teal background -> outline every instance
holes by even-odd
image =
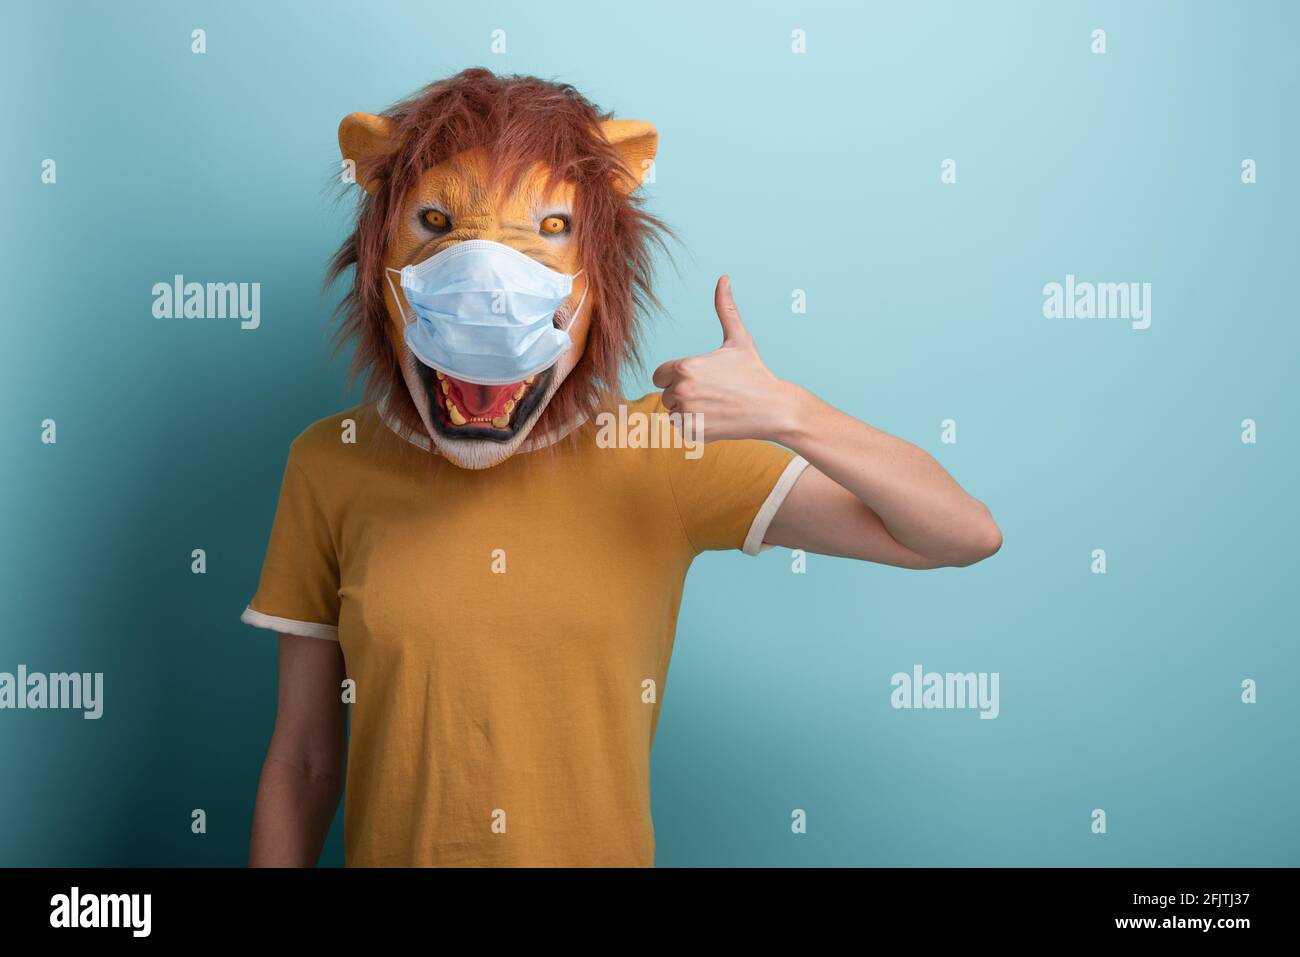
[[[426,83],[471,65],[568,80],[616,116],[655,122],[662,142],[649,204],[683,240],[658,285],[668,311],[650,335],[649,364],[717,345],[711,287],[725,271],[768,364],[854,415],[924,446],[994,510],[1006,540],[998,556],[974,568],[912,572],[810,556],[806,575],[791,574],[788,552],[705,555],[689,580],[653,763],[659,865],[1293,865],[1300,862],[1297,812],[1296,429],[1297,6],[1290,3],[488,3],[50,3],[8,5],[0,32],[2,220],[3,502],[1,669],[105,671],[105,717],[94,723],[73,712],[0,711],[0,865],[243,864],[256,779],[275,713],[276,640],[237,621],[256,583],[288,443],[307,424],[355,400],[330,343],[336,289],[321,295],[324,264],[348,229],[349,203],[332,199],[338,119],[352,110],[377,111]],[[153,319],[151,285],[179,273],[198,280],[262,282],[262,327]],[[937,671],[999,671],[1002,716],[892,710],[889,677],[918,663]],[[1069,272],[1083,280],[1152,282],[1153,326],[1044,320],[1041,288]],[[40,444],[43,418],[58,420],[58,445]],[[208,575],[189,572],[194,547],[208,550]],[[790,314],[792,289],[807,289],[809,313]],[[207,810],[208,834],[190,833],[191,808]],[[1258,445],[1239,441],[1245,417],[1259,421]],[[791,809],[808,811],[808,834],[791,834]],[[1107,810],[1108,834],[1090,833],[1091,809]],[[958,421],[958,444],[939,442],[942,419]],[[1240,703],[1243,678],[1259,682],[1259,703]],[[1092,549],[1107,549],[1108,574],[1090,573]],[[1239,182],[1245,157],[1258,161],[1258,185]],[[939,183],[943,159],[958,161],[957,185]],[[507,30],[508,55],[488,52],[495,28]],[[57,160],[58,184],[40,183],[42,159]],[[208,53],[189,52],[193,28],[207,30]],[[789,52],[793,28],[807,30],[808,53]],[[342,862],[337,821],[323,862]],[[1108,53],[1088,52],[1096,27],[1107,30]]]

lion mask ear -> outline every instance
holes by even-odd
[[[601,123],[601,129],[607,140],[619,150],[623,157],[629,175],[618,185],[626,192],[630,192],[642,183],[652,167],[657,150],[658,132],[652,124],[636,120],[608,120]]]
[[[362,112],[354,112],[343,118],[339,128],[339,143],[343,160],[354,164],[354,172],[356,179],[368,193],[374,193],[378,184],[372,173],[378,162],[392,147],[393,121],[385,117]]]
[[[343,159],[354,164],[357,181],[369,192],[374,193],[376,185],[372,172],[378,162],[392,147],[393,121],[384,117],[357,111],[345,117],[339,126],[339,143]],[[608,120],[601,123],[602,134],[622,155],[627,174],[618,185],[628,193],[641,184],[651,168],[657,151],[658,133],[653,124],[635,120]]]

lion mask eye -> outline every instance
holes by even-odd
[[[567,217],[554,215],[545,217],[541,222],[539,232],[544,235],[558,235],[567,232],[569,228],[569,222]]]
[[[425,224],[430,228],[436,231],[445,231],[450,228],[451,223],[450,218],[447,214],[437,209],[429,209],[422,214],[422,218]]]

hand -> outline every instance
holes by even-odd
[[[715,308],[722,327],[723,341],[719,348],[705,354],[664,362],[653,374],[652,382],[663,391],[662,401],[668,411],[696,415],[697,433],[706,441],[742,438],[775,439],[789,428],[796,403],[797,387],[778,378],[763,364],[752,337],[742,321],[732,297],[729,277],[722,276],[715,289]]]

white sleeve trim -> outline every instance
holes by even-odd
[[[797,453],[789,462],[777,480],[768,496],[756,514],[741,550],[747,555],[756,555],[772,547],[763,540],[771,523],[788,494],[804,470],[810,463]]]
[[[269,615],[257,611],[248,606],[241,615],[240,620],[255,627],[273,630],[280,633],[320,639],[338,641],[338,629],[336,625],[298,621]]]

